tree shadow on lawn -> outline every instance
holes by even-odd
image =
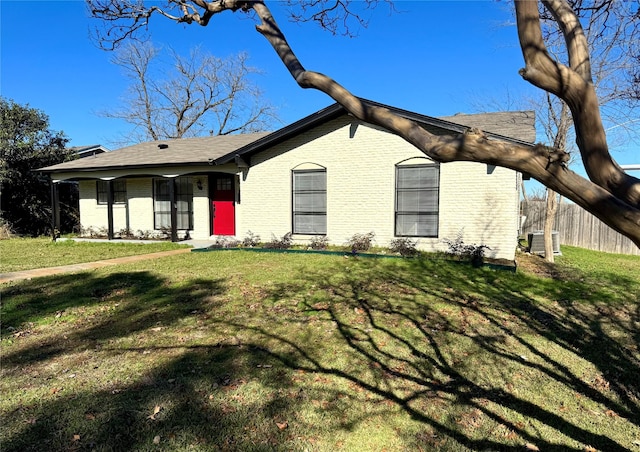
[[[402,412],[422,427],[396,430],[407,450],[521,450],[526,442],[545,450],[584,450],[585,444],[607,452],[632,449],[640,418],[637,341],[640,313],[623,286],[633,287],[633,281],[616,281],[622,289],[615,300],[608,291],[573,281],[545,280],[420,259],[402,261],[343,259],[326,268],[303,269],[286,280],[239,302],[233,313],[222,308],[229,291],[224,280],[192,280],[176,286],[148,272],[96,276],[56,277],[36,288],[20,288],[52,299],[43,316],[88,304],[113,309],[105,319],[72,328],[63,344],[55,337],[3,358],[3,366],[21,368],[69,353],[91,350],[105,359],[122,357],[123,364],[138,360],[144,370],[127,380],[89,390],[81,388],[60,392],[42,402],[17,407],[5,417],[26,419],[3,440],[3,450],[149,450],[154,448],[212,450],[285,450],[312,449],[318,437],[330,442],[334,431],[351,432],[372,418],[392,419]],[[176,325],[188,316],[201,325],[204,333],[227,338],[214,344],[172,343],[172,338],[150,348],[133,342],[113,345],[112,340]],[[628,441],[607,434],[606,423],[628,426],[630,430]],[[22,324],[39,320],[31,308],[14,320]],[[590,410],[595,425],[574,420]],[[524,381],[539,394],[523,392],[517,382]],[[140,301],[135,306],[123,302],[130,295]]]
[[[31,327],[38,323],[57,322],[68,325],[69,330],[60,339],[59,335],[34,343],[31,348],[21,349],[18,354],[9,353],[2,358],[6,366],[16,366],[38,362],[78,350],[99,349],[103,343],[154,328],[165,328],[204,309],[213,309],[212,299],[226,290],[223,280],[192,280],[187,285],[169,286],[166,280],[148,271],[135,272],[117,273],[99,276],[93,273],[84,273],[41,278],[28,284],[10,287],[3,295],[3,320],[2,329],[10,333],[18,328],[18,335],[29,335]],[[86,312],[92,309],[97,311],[92,314]],[[135,299],[137,303],[130,303],[129,299]]]
[[[638,283],[612,274],[610,280],[615,280],[618,296],[612,296],[608,280],[600,288],[582,284],[578,273],[572,281],[541,280],[519,275],[468,268],[464,279],[455,264],[412,259],[399,267],[366,260],[332,272],[299,275],[297,280],[274,289],[273,299],[288,297],[300,299],[308,314],[334,326],[353,365],[340,367],[314,353],[307,344],[296,343],[263,327],[250,327],[256,334],[284,343],[291,349],[290,355],[272,354],[290,368],[340,377],[399,406],[413,418],[429,426],[434,436],[442,435],[454,441],[436,442],[420,434],[406,441],[416,447],[456,448],[462,445],[473,450],[521,448],[524,441],[545,450],[583,450],[588,446],[607,451],[627,450],[637,444],[640,433],[640,357],[637,350],[640,315],[633,289]],[[539,380],[533,390],[541,394],[530,394],[518,389],[518,378]],[[634,428],[614,439],[608,435],[608,427],[617,421],[619,429]],[[573,422],[576,411],[592,416],[594,421]],[[447,417],[437,414],[448,406],[457,405]],[[579,444],[571,447],[557,437],[572,439]],[[309,291],[312,286],[325,293],[325,298]],[[556,439],[548,440],[544,433],[553,431]],[[435,412],[429,404],[438,406]]]
[[[3,418],[12,420],[2,427],[2,451],[83,450],[111,450],[184,449],[269,451],[304,440],[295,432],[309,429],[289,428],[287,421],[296,417],[296,403],[328,397],[337,401],[348,397],[344,392],[323,387],[301,389],[279,368],[269,364],[270,356],[263,347],[239,344],[237,340],[209,345],[180,344],[180,337],[162,338],[162,334],[193,333],[198,327],[183,328],[176,326],[189,317],[208,332],[222,323],[216,318],[228,292],[224,281],[197,279],[175,285],[149,272],[101,275],[87,274],[40,279],[34,286],[11,288],[3,301],[17,311],[23,306],[22,316],[14,313],[10,320],[17,326],[48,321],[68,323],[68,331],[38,338],[37,327],[20,338],[34,341],[31,345],[3,355],[3,376],[9,378],[18,374],[30,374],[24,390],[38,386],[43,396],[38,402],[22,403],[20,394],[14,394],[13,411],[3,413]],[[72,316],[77,310],[98,309],[101,313],[80,322]],[[345,401],[323,411],[338,419]],[[160,345],[148,346],[144,336],[151,332],[161,339],[151,342]],[[83,373],[94,381],[82,383]],[[56,319],[61,310],[67,313]]]
[[[271,451],[278,449],[278,444],[292,441],[292,433],[286,424],[281,428],[277,423],[284,423],[295,416],[295,401],[302,397],[298,391],[287,387],[286,379],[282,379],[273,368],[261,366],[269,359],[268,354],[257,348],[233,345],[189,347],[179,357],[163,366],[156,366],[135,382],[115,390],[95,391],[80,391],[41,406],[30,408],[30,422],[23,424],[22,430],[3,440],[3,451],[82,450],[238,450]],[[245,392],[252,393],[252,385],[276,388],[269,397],[245,396]]]

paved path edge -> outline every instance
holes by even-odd
[[[191,252],[192,248],[182,248],[180,249],[144,254],[128,256],[104,260],[60,266],[35,269],[11,272],[0,274],[0,284],[15,281],[55,275],[65,273],[88,270],[104,267],[164,257]]]

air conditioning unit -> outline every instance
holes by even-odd
[[[528,234],[529,253],[543,255],[545,254],[544,247],[544,235],[543,231],[535,231]],[[560,250],[559,235],[558,231],[552,231],[552,247],[554,255],[562,255]]]

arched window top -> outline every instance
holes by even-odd
[[[297,165],[292,171],[292,189],[293,209],[292,216],[293,220],[292,231],[294,234],[317,235],[326,235],[327,231],[327,175],[326,168],[316,164],[307,164]]]
[[[439,165],[439,163],[425,156],[418,157],[412,157],[401,161],[395,164],[397,166],[401,166],[408,165],[406,166],[425,165]]]
[[[403,237],[438,237],[439,215],[439,201],[440,169],[438,164],[429,159],[409,159],[396,166],[396,215],[395,235]]]
[[[295,171],[306,170],[322,170],[326,171],[326,167],[323,166],[312,162],[303,162],[305,163],[301,163],[291,169]]]

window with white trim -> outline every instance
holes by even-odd
[[[411,237],[438,237],[439,211],[439,164],[427,164],[425,165],[416,165],[396,166],[395,235]]]
[[[113,193],[113,204],[125,204],[127,195],[126,188],[126,180],[122,179],[123,180],[113,180],[111,181]],[[108,181],[100,180],[96,180],[97,199],[97,203],[106,205],[108,202]]]
[[[154,179],[153,198],[154,196],[154,230],[167,229],[171,227],[171,213],[170,190],[170,184],[174,183],[177,217],[177,230],[193,230],[193,183],[191,177],[178,177],[174,179],[162,178],[164,179]]]
[[[297,234],[326,235],[327,231],[327,200],[326,177],[326,169],[314,169],[312,170],[293,170],[292,175],[293,181],[292,186],[293,210],[292,214],[293,220],[292,233]]]

